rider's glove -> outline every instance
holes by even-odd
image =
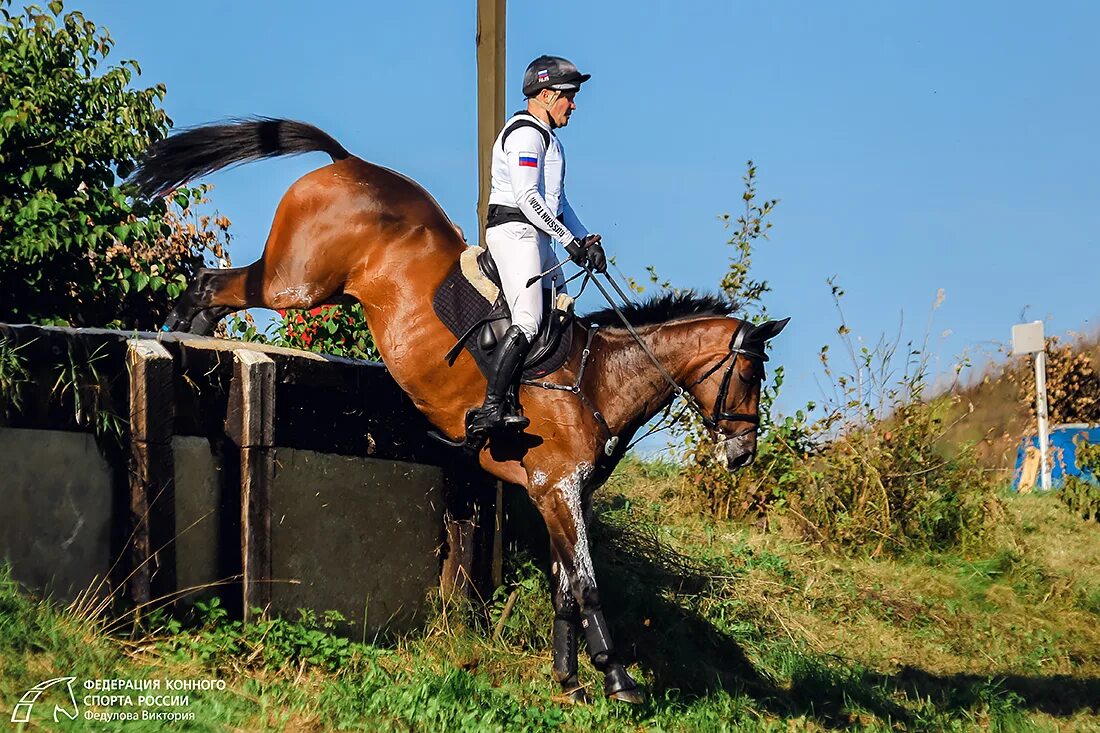
[[[588,267],[601,273],[606,271],[606,256],[600,243],[601,236],[597,234],[590,234],[581,239],[576,238],[571,242],[566,244],[565,248],[573,262],[583,267]]]
[[[582,239],[575,238],[570,242],[565,244],[565,248],[572,261],[578,265],[583,266],[587,260],[587,255],[585,251],[585,247]]]
[[[600,273],[606,272],[607,266],[606,256],[602,245],[598,242],[590,245],[587,250],[588,254],[588,262],[590,266],[595,272]]]

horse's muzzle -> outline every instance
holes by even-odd
[[[720,464],[730,471],[750,465],[754,460],[756,452],[756,446],[755,433],[725,439],[715,446],[715,457]]]

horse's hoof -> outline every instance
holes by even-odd
[[[588,695],[586,689],[582,686],[572,686],[568,687],[563,685],[562,693],[565,701],[571,704],[578,705],[586,705],[591,704],[591,700]]]
[[[161,332],[187,332],[190,330],[188,321],[181,319],[173,314],[170,314],[160,329]]]
[[[638,705],[644,704],[646,699],[645,692],[639,687],[629,690],[624,690],[609,694],[610,698],[631,704]]]
[[[621,665],[616,664],[605,673],[605,695],[610,698],[633,704],[641,704],[645,702],[645,693]]]

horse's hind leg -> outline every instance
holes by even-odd
[[[246,267],[222,269],[201,268],[189,287],[176,303],[162,330],[191,332],[200,335],[210,335],[223,317],[242,309],[254,307],[277,309],[309,309],[323,304],[339,302],[343,293],[343,275],[340,271],[328,272],[325,277],[312,282],[307,274],[274,265],[262,259]],[[277,274],[282,268],[292,274],[268,278],[265,274],[269,268]]]
[[[177,301],[162,327],[163,331],[180,331],[194,333],[198,335],[211,335],[220,319],[238,310],[263,303],[249,303],[247,296],[247,282],[252,265],[248,267],[223,269],[200,268],[187,289]]]
[[[201,310],[198,314],[194,316],[191,322],[191,333],[198,335],[212,335],[221,319],[237,311],[237,309],[231,307],[221,306],[214,306]]]

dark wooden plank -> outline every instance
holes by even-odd
[[[251,620],[253,608],[267,608],[271,599],[271,486],[274,475],[274,446],[275,382],[276,374],[275,361],[261,352],[239,350],[234,355],[233,378],[230,389],[229,410],[226,416],[226,434],[240,447],[241,505],[241,548],[243,587],[243,616],[246,621]]]
[[[430,426],[381,364],[323,356],[295,350],[180,334],[138,334],[100,329],[74,329],[0,324],[0,333],[23,345],[36,382],[28,389],[28,409],[10,420],[12,427],[88,430],[73,418],[72,406],[50,395],[57,365],[98,353],[97,370],[118,381],[116,413],[130,417],[133,433],[113,464],[119,474],[118,526],[133,520],[137,533],[126,550],[141,569],[130,581],[131,595],[141,603],[171,589],[176,562],[170,562],[175,531],[171,438],[173,434],[206,436],[232,464],[222,474],[224,496],[233,498],[232,526],[222,527],[226,543],[245,580],[245,591],[233,599],[243,601],[243,611],[266,606],[271,577],[270,502],[275,446],[437,465],[458,478],[453,494],[466,495],[449,507],[457,525],[439,528],[448,546],[443,553],[451,582],[485,595],[501,577],[497,508],[491,483],[472,461],[427,437]],[[116,547],[130,540],[127,526]],[[447,369],[440,354],[440,372]]]
[[[171,446],[174,413],[173,398],[173,358],[157,341],[133,340],[127,346],[126,363],[129,377],[130,471],[130,508],[133,531],[130,555],[129,597],[137,604],[147,603],[153,598],[165,596],[175,589],[174,463]]]

